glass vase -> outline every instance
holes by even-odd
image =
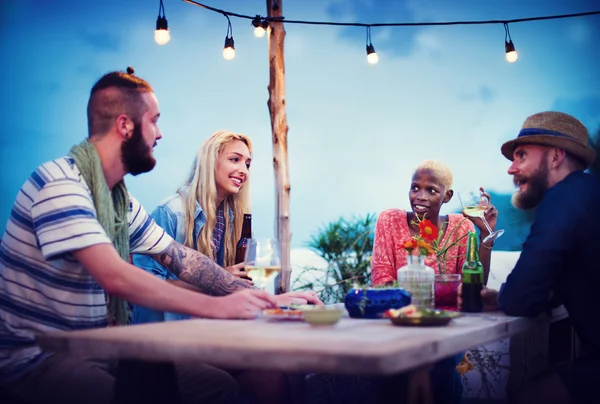
[[[407,265],[399,268],[397,274],[398,286],[408,291],[411,295],[411,303],[416,306],[427,308],[434,308],[435,303],[434,294],[435,271],[430,267],[425,265],[425,255],[420,255],[416,256],[412,255],[408,255],[407,260]]]

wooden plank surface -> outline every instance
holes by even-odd
[[[40,346],[51,351],[67,351],[73,354],[99,358],[125,358],[152,361],[200,361],[229,368],[266,369],[307,372],[315,371],[354,374],[390,374],[411,369],[466,350],[472,347],[529,330],[537,324],[548,324],[549,318],[530,319],[509,317],[501,313],[487,313],[464,316],[454,320],[447,327],[396,327],[388,320],[365,320],[344,318],[335,326],[315,327],[303,322],[268,322],[262,319],[252,320],[207,320],[203,319],[80,331],[59,332],[38,336]]]

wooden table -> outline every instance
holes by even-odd
[[[263,319],[251,320],[209,320],[203,319],[79,331],[59,332],[38,336],[39,343],[45,350],[65,352],[88,357],[120,360],[115,387],[115,404],[137,402],[152,403],[179,402],[173,362],[199,361],[229,369],[267,369],[294,372],[314,372],[343,374],[392,376],[409,371],[408,403],[432,403],[432,391],[429,375],[431,364],[479,345],[547,327],[549,323],[565,318],[567,312],[559,309],[550,316],[542,316],[535,319],[509,317],[499,312],[468,314],[454,320],[446,327],[415,327],[395,326],[388,320],[368,320],[344,318],[336,325],[315,327],[303,322],[269,322]]]
[[[368,320],[344,318],[336,325],[315,327],[303,322],[268,322],[264,320],[207,320],[203,319],[81,331],[57,332],[37,337],[40,344],[45,350],[69,352],[75,355],[112,359],[128,359],[158,362],[183,361],[199,361],[229,368],[258,369],[272,369],[297,372],[324,372],[356,374],[388,375],[413,369],[462,352],[470,348],[532,329],[537,324],[547,324],[551,319],[545,316],[535,319],[509,317],[501,313],[494,312],[469,315],[453,320],[447,327],[413,327],[395,326],[388,320]]]

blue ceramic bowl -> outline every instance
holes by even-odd
[[[411,304],[411,294],[402,288],[353,288],[346,294],[344,303],[350,317],[355,318],[382,318],[384,312],[389,309],[398,309]]]

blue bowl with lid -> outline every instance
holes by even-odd
[[[383,318],[383,313],[390,309],[398,309],[411,304],[411,294],[404,289],[387,287],[385,288],[353,288],[346,294],[344,303],[350,317],[355,318],[361,318],[370,319]]]

